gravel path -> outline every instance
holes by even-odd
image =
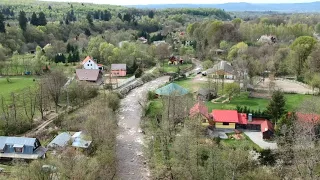
[[[272,143],[264,141],[262,137],[262,133],[260,132],[244,132],[252,141],[263,149],[277,149],[277,145],[276,143]]]
[[[169,81],[169,76],[164,76],[147,83],[140,87],[133,89],[125,98],[121,100],[121,106],[119,114],[119,118],[118,122],[119,128],[119,132],[117,138],[117,158],[118,162],[117,167],[117,175],[118,179],[125,180],[144,180],[149,179],[150,174],[146,162],[146,160],[143,155],[143,135],[140,129],[140,122],[142,114],[142,108],[139,102],[143,103],[146,99],[147,93],[150,90],[154,90]]]

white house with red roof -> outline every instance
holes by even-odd
[[[97,64],[95,60],[93,60],[93,58],[89,56],[87,56],[82,62],[83,69],[92,69],[99,70],[103,70],[103,65],[101,64]]]

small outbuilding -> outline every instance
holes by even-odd
[[[71,135],[69,133],[65,132],[61,133],[54,138],[48,145],[47,147],[50,148],[62,148],[66,146],[67,146],[67,145],[71,138]]]
[[[202,89],[200,89],[196,92],[197,94],[197,100],[202,101],[210,101],[210,100],[215,98],[217,95],[215,91],[208,89],[200,88]]]
[[[155,91],[157,95],[164,96],[182,96],[188,94],[189,92],[188,90],[174,83],[171,83],[163,87],[158,89]]]

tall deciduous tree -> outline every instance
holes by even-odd
[[[272,97],[267,108],[268,115],[269,114],[272,118],[273,122],[276,123],[286,112],[286,107],[285,109],[286,101],[283,92],[279,90],[277,90],[273,92]]]
[[[296,58],[292,59],[294,60],[294,64],[297,77],[298,77],[302,74],[302,70],[305,62],[308,57],[312,51],[314,47],[317,42],[313,37],[307,36],[302,36],[298,38],[291,44],[291,48],[295,53]]]
[[[62,89],[65,84],[67,81],[67,79],[63,72],[59,71],[60,70],[55,70],[45,76],[42,82],[46,89],[49,95],[52,99],[54,102],[56,110],[57,113],[58,109],[58,104],[60,100],[61,95],[63,90]]]
[[[26,13],[24,11],[20,11],[18,21],[19,19],[19,24],[21,29],[24,31],[26,30],[27,24],[28,21],[26,17]]]

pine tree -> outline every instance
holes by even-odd
[[[37,16],[35,12],[34,11],[31,17],[30,24],[34,25],[35,26],[39,25],[38,24],[38,20]]]
[[[0,34],[1,32],[4,33],[6,32],[4,18],[3,14],[0,12]]]
[[[89,24],[93,26],[93,20],[91,15],[90,14],[89,12],[86,17],[87,20]]]
[[[279,90],[273,92],[272,97],[267,108],[267,111],[268,113],[271,117],[274,123],[276,123],[286,112],[286,107],[285,109],[286,101],[283,92],[282,92]]]
[[[91,34],[90,30],[86,28],[84,33],[85,33],[86,36],[90,36]]]
[[[24,11],[20,11],[18,21],[19,19],[19,24],[21,29],[24,31],[26,30],[28,19],[26,17],[26,13]]]
[[[47,21],[44,13],[42,12],[40,12],[39,15],[38,21],[38,25],[43,26],[45,26],[47,23]]]
[[[152,19],[154,16],[154,11],[151,10],[150,12],[149,10],[148,17]]]

